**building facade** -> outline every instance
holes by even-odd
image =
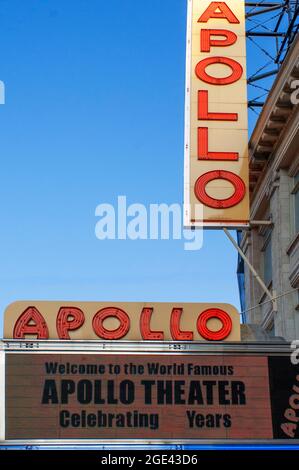
[[[299,298],[298,294],[299,280],[299,105],[299,37],[297,37],[281,67],[254,129],[249,144],[250,165],[251,221],[250,230],[238,234],[239,245],[268,288],[277,299],[277,310],[247,267],[239,259],[238,275],[244,322],[258,325],[273,336],[280,336],[288,340],[299,339]]]

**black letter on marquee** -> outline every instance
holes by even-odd
[[[134,383],[130,380],[125,380],[120,383],[120,402],[127,405],[133,403],[135,399],[135,390]]]
[[[232,404],[236,404],[245,405],[246,403],[245,386],[244,382],[238,381],[232,381]]]
[[[74,393],[75,389],[75,382],[72,380],[62,380],[61,383],[61,403],[66,404],[64,403],[68,403],[68,395]]]
[[[144,387],[144,393],[145,401],[144,399],[145,404],[152,404],[152,386],[155,385],[155,381],[146,380],[142,380],[141,383]]]
[[[45,380],[42,399],[42,404],[48,404],[50,403],[54,404],[58,404],[58,397],[55,380]]]

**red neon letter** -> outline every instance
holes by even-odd
[[[215,170],[206,173],[199,177],[196,182],[194,188],[194,192],[197,199],[203,204],[209,207],[217,209],[223,209],[232,207],[240,203],[244,197],[246,190],[245,185],[243,181],[240,177],[233,173],[228,171],[222,170]],[[206,191],[206,185],[210,182],[218,179],[223,179],[229,181],[233,185],[235,190],[233,195],[226,199],[216,199],[209,196]]]
[[[13,336],[14,339],[21,339],[25,338],[25,335],[36,335],[38,339],[48,339],[49,335],[48,328],[44,318],[37,308],[33,307],[28,307],[20,316],[16,322],[14,327]],[[34,324],[30,323],[34,322]]]
[[[214,85],[226,85],[234,83],[240,79],[243,73],[243,69],[241,65],[234,60],[227,57],[210,57],[202,60],[196,65],[195,72],[198,78],[206,83]],[[231,73],[229,76],[220,78],[209,75],[206,71],[206,67],[213,64],[222,64],[226,65],[231,69]]]
[[[210,52],[211,47],[224,47],[233,45],[237,40],[237,35],[233,32],[228,30],[220,29],[201,29],[201,52]],[[211,36],[217,36],[224,37],[224,39],[211,39]]]
[[[140,318],[140,329],[141,335],[144,340],[164,340],[164,333],[161,331],[152,331],[150,327],[150,323],[152,314],[153,312],[153,308],[143,308]]]
[[[92,323],[94,331],[100,338],[107,340],[117,340],[123,338],[128,332],[130,328],[130,320],[127,314],[122,310],[118,308],[111,307],[107,307],[100,310],[96,313],[93,319]],[[107,330],[103,324],[105,319],[109,317],[113,317],[117,319],[120,323],[119,327],[114,330]]]
[[[204,311],[199,316],[197,322],[197,326],[198,332],[201,336],[207,340],[214,341],[219,341],[223,340],[231,333],[232,329],[232,321],[229,315],[224,311],[216,308],[212,308]],[[207,322],[212,318],[216,318],[221,321],[222,327],[217,331],[211,331],[207,326]]]
[[[84,323],[85,319],[84,314],[81,309],[74,307],[61,307],[58,313],[56,321],[56,327],[59,338],[69,340],[70,338],[68,332],[76,330],[81,327]]]
[[[298,426],[294,423],[283,423],[281,426],[282,431],[287,435],[292,438],[296,437],[295,436],[295,434],[297,427]]]
[[[207,23],[210,18],[223,19],[221,18],[227,19],[229,23],[234,24],[238,24],[240,23],[236,16],[233,13],[225,2],[211,2],[207,9],[206,9],[200,17],[198,21],[198,22]]]
[[[238,121],[238,114],[236,113],[219,113],[209,112],[208,109],[208,91],[204,90],[199,90],[198,93],[198,120],[208,120],[231,121]]]
[[[183,312],[183,308],[174,308],[172,311],[171,315],[170,324],[170,329],[173,340],[192,341],[193,339],[193,332],[189,331],[184,331],[180,330],[180,320]]]
[[[208,128],[198,128],[198,160],[214,160],[237,161],[239,158],[239,154],[235,152],[208,152]]]

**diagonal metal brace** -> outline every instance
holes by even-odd
[[[274,297],[273,293],[271,293],[265,284],[244,253],[229,232],[227,228],[223,228],[223,230],[226,235],[234,246],[244,261],[253,275],[253,276],[262,288],[265,293],[269,298],[272,302],[273,310],[276,314],[277,310],[277,302],[276,297]]]

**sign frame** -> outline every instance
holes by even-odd
[[[5,358],[7,354],[46,354],[56,353],[63,354],[82,354],[86,355],[95,353],[106,354],[126,355],[130,352],[137,355],[173,355],[177,356],[188,355],[210,355],[229,356],[243,353],[249,356],[267,355],[272,356],[290,356],[291,348],[288,342],[248,342],[244,343],[234,342],[229,343],[217,342],[210,344],[202,342],[135,342],[128,341],[116,342],[80,341],[58,341],[44,340],[40,341],[24,340],[2,340],[0,344],[1,369],[0,370],[1,387],[3,391]],[[7,445],[32,445],[37,446],[42,445],[63,447],[69,445],[99,445],[103,446],[114,445],[130,446],[142,445],[149,446],[154,444],[159,445],[203,445],[238,445],[247,444],[252,446],[259,445],[275,446],[281,444],[288,446],[299,446],[299,439],[58,439],[47,439],[5,440],[3,435],[5,418],[4,417],[5,404],[3,398],[0,403],[0,411],[1,421],[0,428],[3,432],[0,436],[0,446]]]
[[[10,304],[4,312],[4,338],[45,340],[59,340],[140,341],[156,341],[160,340],[171,341],[237,341],[241,340],[240,321],[240,314],[234,306],[226,303],[188,302],[175,303],[171,302],[87,302],[39,301],[17,301]]]
[[[244,220],[238,219],[239,220],[226,219],[219,217],[219,220],[210,218],[204,219],[204,205],[198,201],[195,204],[191,202],[191,191],[193,191],[191,180],[190,168],[191,158],[191,115],[192,109],[191,105],[192,83],[195,81],[192,78],[192,39],[193,5],[196,0],[187,0],[187,19],[186,42],[185,84],[185,110],[184,147],[184,207],[183,216],[185,228],[218,229],[226,228],[231,229],[248,229],[250,225],[249,198],[249,156],[247,150],[247,167],[244,169],[247,174],[247,180],[245,185],[243,178],[239,178],[236,173],[235,176],[242,181],[245,186],[246,212],[246,216]],[[225,169],[221,167],[221,163],[229,163],[215,160],[210,163],[210,170],[206,174],[214,172],[220,172],[223,170],[227,173]],[[247,103],[246,105],[246,120],[247,124],[245,130],[248,132]],[[246,63],[243,67],[243,76],[246,80]],[[213,163],[218,163],[220,168],[214,168]],[[209,23],[206,23],[204,27],[209,28]],[[246,58],[246,44],[245,46],[245,60]],[[242,112],[244,112],[245,107],[242,107]],[[202,53],[203,57],[208,54]],[[245,2],[244,4],[244,14],[245,12]],[[194,211],[193,218],[192,217],[192,211]],[[221,47],[217,49],[226,49]],[[247,96],[247,87],[245,93]]]

